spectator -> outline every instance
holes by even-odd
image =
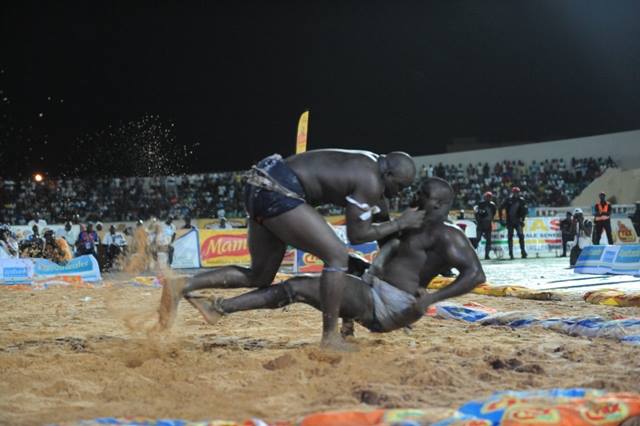
[[[568,242],[573,240],[575,236],[573,233],[573,220],[571,212],[567,211],[565,219],[560,221],[560,226],[562,242],[562,257],[566,257],[566,251]]]
[[[570,253],[570,267],[575,267],[577,260],[579,257],[582,250],[586,247],[591,245],[592,223],[584,218],[582,209],[576,208],[574,211],[571,233],[575,235],[574,244]]]
[[[44,245],[44,241],[39,234],[39,230],[38,225],[34,224],[32,227],[32,234],[27,237],[27,239],[21,241],[20,248],[20,257],[41,258],[43,255]]]
[[[32,221],[42,229],[49,223],[62,223],[70,216],[74,225],[82,220],[131,221],[141,218],[147,219],[152,215],[163,217],[189,214],[193,217],[210,217],[212,212],[218,217],[244,217],[243,198],[243,172],[222,173],[161,177],[136,177],[105,179],[48,179],[46,184],[36,184],[31,179],[17,180],[4,179],[0,184],[0,216],[13,225],[24,225]],[[456,192],[456,198],[453,209],[470,209],[481,201],[483,192],[492,191],[497,198],[514,185],[523,189],[522,194],[530,205],[565,206],[586,186],[608,168],[617,166],[612,159],[574,158],[568,164],[561,160],[550,159],[541,163],[535,162],[526,164],[522,161],[501,161],[492,165],[488,164],[429,165],[427,169],[427,177],[438,176],[450,181]],[[393,199],[391,205],[402,211],[412,199],[403,193],[398,199]],[[67,239],[70,244],[74,241]]]
[[[196,228],[191,224],[191,217],[189,216],[185,216],[184,220],[184,224],[182,228],[183,229],[192,229]]]
[[[221,217],[218,223],[218,224],[215,225],[213,229],[233,229],[233,226],[227,221],[225,217]]]
[[[173,249],[170,244],[175,240],[176,234],[176,228],[173,222],[173,217],[169,216],[165,222],[159,226],[158,235],[156,238],[158,255],[158,261],[170,265],[172,261]],[[160,257],[164,257],[161,261]]]
[[[594,216],[595,228],[593,235],[593,245],[599,245],[603,229],[606,233],[608,245],[613,244],[610,215],[611,215],[611,205],[606,199],[606,194],[602,191],[599,195],[599,202],[596,203],[594,208],[595,212]]]
[[[476,238],[474,248],[477,248],[482,237],[484,237],[486,242],[484,259],[489,261],[492,239],[492,222],[497,210],[496,204],[492,201],[493,194],[487,190],[484,195],[484,200],[474,207],[474,211],[476,223]]]
[[[70,247],[73,252],[75,251],[75,244],[77,241],[79,234],[79,227],[73,226],[71,222],[67,221],[65,224],[64,229],[60,236],[65,239],[65,240]]]
[[[105,236],[102,242],[105,248],[105,264],[104,268],[107,272],[112,269],[117,258],[124,253],[127,246],[127,241],[125,237],[121,232],[117,232],[115,226],[111,225],[108,232]]]
[[[525,201],[520,195],[520,187],[513,187],[511,191],[512,195],[501,204],[500,211],[500,216],[503,221],[506,220],[506,224],[508,232],[508,243],[510,259],[514,260],[513,249],[513,237],[514,231],[518,234],[521,256],[523,259],[527,257],[525,246],[524,234],[523,230],[527,213],[527,207]],[[504,220],[502,212],[505,211]]]
[[[98,257],[96,247],[99,243],[99,239],[97,233],[93,228],[93,224],[89,223],[86,228],[86,230],[82,230],[79,235],[76,244],[76,256],[89,255],[93,255],[98,261]]]
[[[66,242],[67,241],[60,237],[56,237],[54,231],[48,228],[44,233],[44,240],[43,257],[51,261],[60,265],[64,265],[70,261],[73,257],[71,250]]]

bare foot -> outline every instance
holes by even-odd
[[[320,345],[322,349],[330,351],[347,352],[355,352],[359,351],[357,345],[345,341],[343,337],[338,333],[329,334],[323,335]]]
[[[160,275],[159,280],[162,285],[162,293],[158,310],[158,323],[154,328],[155,331],[161,331],[171,327],[176,317],[178,304],[182,296],[182,290],[186,284],[187,279],[183,277],[179,278],[169,279]]]
[[[186,295],[185,297],[202,315],[210,325],[215,325],[225,314],[221,306],[223,298],[214,297],[208,298],[203,297]]]

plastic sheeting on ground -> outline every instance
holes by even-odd
[[[538,291],[529,289],[525,287],[513,285],[496,286],[489,283],[484,283],[475,287],[472,292],[477,294],[501,297],[509,296],[523,299],[544,300],[559,300],[561,299],[559,295],[549,291]],[[453,282],[455,278],[436,276],[427,286],[428,289],[439,289],[447,286]]]
[[[129,426],[322,426],[417,426],[429,424],[435,426],[513,426],[525,424],[536,426],[564,426],[585,425],[618,426],[632,417],[640,416],[640,395],[629,393],[609,393],[599,390],[575,388],[576,389],[556,389],[532,391],[512,391],[498,392],[483,400],[471,401],[463,405],[452,415],[443,419],[441,415],[434,419],[434,414],[428,409],[376,409],[368,411],[340,411],[316,413],[307,416],[298,421],[288,421],[273,423],[268,423],[258,419],[253,419],[238,423],[222,420],[193,422],[176,419],[153,419],[137,417],[115,418],[102,418],[75,422],[63,423],[58,426],[97,426],[106,425]]]
[[[238,423],[236,422],[223,420],[203,421],[191,421],[179,419],[155,419],[137,416],[135,417],[107,417],[75,422],[61,423],[57,425],[49,425],[52,426],[139,426],[270,426],[269,424],[257,419]]]
[[[640,395],[628,393],[607,393],[603,391],[584,389],[552,389],[548,390],[515,392],[511,391],[496,393],[486,400],[472,401],[463,405],[453,417],[434,423],[433,426],[477,426],[482,425],[493,426],[513,426],[526,424],[532,426],[559,426],[592,425],[608,426],[619,425],[629,418],[640,415]]]
[[[520,328],[537,326],[572,335],[587,337],[598,337],[616,339],[625,343],[640,345],[640,318],[628,318],[609,320],[596,316],[559,318],[555,317],[545,318],[529,312],[522,312],[516,311],[492,313],[483,308],[446,303],[435,304],[435,315],[440,318],[461,320],[469,322],[475,322],[485,325],[495,325],[508,326],[512,328]]]
[[[618,290],[606,289],[594,291],[585,293],[583,297],[586,302],[594,304],[625,307],[636,306],[640,306],[640,292],[636,292],[626,293]]]

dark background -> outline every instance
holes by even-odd
[[[0,177],[43,171],[51,175],[170,173],[244,169],[269,153],[293,154],[297,121],[301,112],[311,108],[309,148],[361,148],[381,152],[403,150],[415,155],[441,153],[453,138],[474,137],[478,142],[537,141],[575,137],[640,128],[640,2],[635,0],[597,1],[582,0],[492,1],[374,1],[340,2],[230,0],[213,2],[14,2],[0,8],[0,91],[1,125]]]

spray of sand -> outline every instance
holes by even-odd
[[[132,242],[130,245],[128,254],[119,258],[117,263],[120,269],[127,273],[136,274],[149,270],[153,259],[151,248],[148,239],[148,235],[144,227],[140,226],[135,229]]]
[[[149,241],[149,232],[156,235],[159,231],[159,224],[154,221],[150,225],[149,231],[143,226],[137,227],[134,233],[133,240],[130,245],[128,254],[119,258],[117,262],[120,270],[133,275],[151,271],[157,275],[163,287],[159,307],[148,306],[129,309],[125,312],[117,313],[118,316],[129,330],[133,332],[144,332],[151,336],[159,332],[169,329],[174,323],[177,313],[177,306],[181,296],[180,292],[186,283],[186,277],[177,276],[168,266],[166,260],[166,253],[159,253],[155,244]]]

